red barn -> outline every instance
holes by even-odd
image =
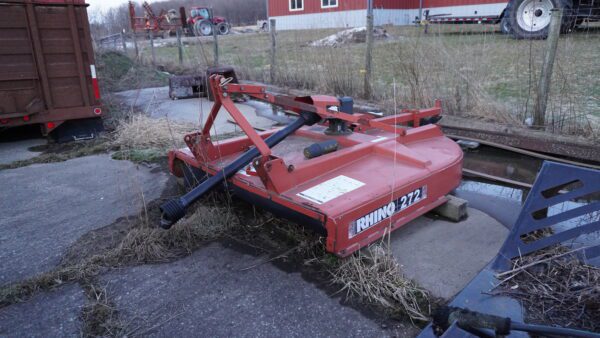
[[[497,21],[506,7],[508,0],[496,0],[373,0],[374,14],[374,21],[375,25],[391,24],[396,25],[406,25],[411,24],[418,20],[420,12],[428,11],[429,15],[437,20],[460,21]],[[367,0],[268,0],[268,18],[277,20],[277,29],[281,30],[365,26],[366,22]]]

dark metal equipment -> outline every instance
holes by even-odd
[[[205,97],[207,94],[206,78],[203,74],[201,75],[177,75],[169,77],[169,97],[172,99],[181,99],[199,97]]]
[[[511,269],[511,260],[559,244],[571,247],[582,261],[590,265],[600,266],[600,246],[598,242],[583,245],[574,239],[593,233],[600,233],[600,219],[597,215],[600,211],[600,201],[589,198],[600,195],[600,171],[576,166],[545,161],[515,223],[498,254],[449,304],[452,307],[480,312],[487,315],[478,318],[477,324],[467,318],[475,318],[467,311],[465,316],[451,317],[450,321],[446,320],[443,330],[436,330],[435,326],[430,325],[421,332],[419,338],[448,337],[494,337],[496,333],[506,333],[504,329],[499,332],[490,331],[491,326],[486,325],[494,321],[481,319],[489,315],[512,318],[512,329],[508,337],[529,337],[526,333],[515,330],[515,321],[520,329],[536,329],[523,323],[523,308],[516,299],[503,295],[492,295],[489,291],[492,286],[501,282],[496,275]],[[553,228],[553,233],[547,236],[528,236],[528,240],[524,241],[524,236],[548,228]],[[583,333],[590,337],[597,337],[597,334]],[[590,203],[571,203],[584,200]],[[564,208],[564,203],[570,203],[570,207]],[[552,336],[560,333],[555,331],[552,334],[545,332]],[[576,336],[573,331],[566,336]],[[455,315],[462,310],[452,311]]]

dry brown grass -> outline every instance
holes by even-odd
[[[218,238],[232,228],[238,225],[240,221],[235,214],[227,207],[200,206],[196,207],[195,211],[177,223],[171,230],[167,231],[157,228],[156,223],[149,227],[149,221],[143,218],[138,219],[118,246],[103,252],[99,252],[80,263],[61,266],[56,269],[14,284],[8,285],[0,288],[0,308],[15,303],[23,301],[40,291],[49,290],[60,286],[68,282],[78,282],[88,285],[99,273],[108,268],[117,266],[165,262],[188,255],[204,243]]]
[[[392,313],[406,315],[411,321],[421,322],[428,321],[430,314],[429,295],[427,291],[417,285],[412,281],[403,277],[400,267],[389,251],[379,245],[373,245],[366,250],[360,251],[353,255],[340,261],[339,265],[331,271],[333,283],[342,286],[341,290],[368,303],[377,305]]]
[[[512,272],[502,277],[504,281],[498,286],[497,292],[520,300],[525,308],[528,322],[539,323],[589,330],[596,332],[600,329],[600,269],[596,267],[582,263],[573,252],[569,252],[565,247],[558,246],[515,259]]]
[[[107,289],[96,284],[87,284],[85,287],[89,302],[84,307],[80,316],[82,322],[81,335],[84,337],[125,337],[129,335],[127,331],[127,324],[120,319],[117,309],[107,294]]]
[[[165,118],[152,118],[142,114],[136,114],[127,119],[120,122],[115,131],[114,143],[126,149],[147,149],[151,148],[165,150],[184,146],[183,137],[189,133],[199,129],[196,125],[189,123],[176,122]]]
[[[124,262],[151,263],[164,262],[190,254],[206,242],[220,237],[234,227],[240,224],[239,217],[228,207],[209,207],[198,204],[193,213],[176,223],[169,231],[144,225],[131,230],[112,254]]]

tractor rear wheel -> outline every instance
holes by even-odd
[[[508,6],[508,20],[513,36],[518,39],[545,39],[548,34],[551,18],[551,10],[555,8],[563,9],[563,16],[561,30],[565,32],[573,28],[574,19],[573,21],[572,0],[515,0]]]
[[[213,27],[211,22],[207,20],[201,20],[203,21],[199,21],[194,24],[195,35],[198,36],[209,36],[213,34]]]
[[[218,33],[221,35],[226,35],[228,34],[230,30],[230,26],[226,23],[224,22],[222,22],[218,24],[216,28]]]

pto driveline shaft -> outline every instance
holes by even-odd
[[[168,201],[160,206],[162,216],[161,227],[168,230],[172,225],[184,216],[188,206],[208,192],[221,182],[229,178],[246,166],[255,158],[261,154],[255,146],[247,151],[234,161],[214,175],[210,177],[195,188],[181,197]],[[311,125],[315,123],[320,119],[318,115],[311,113],[302,113],[299,118],[292,123],[265,139],[265,143],[270,147],[275,146],[288,136],[304,125]]]

